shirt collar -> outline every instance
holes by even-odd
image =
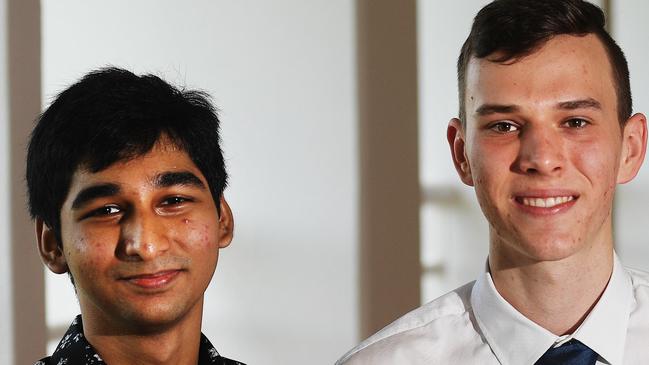
[[[490,273],[486,270],[476,281],[471,294],[471,303],[479,327],[495,355],[502,364],[533,364],[552,346],[558,343],[564,343],[574,337],[591,348],[612,365],[622,364],[626,333],[632,300],[632,286],[630,278],[615,255],[612,275],[606,288],[598,302],[579,328],[570,336],[557,336],[522,315],[497,292]]]
[[[61,364],[65,363],[72,364],[83,364],[106,365],[92,346],[86,339],[83,332],[83,324],[81,315],[78,315],[74,320],[51,357],[41,360],[41,364]],[[220,365],[242,365],[244,364],[230,359],[221,357],[215,348],[202,333],[199,350],[199,359],[198,364],[203,365],[215,364]]]
[[[577,339],[595,351],[612,365],[621,365],[623,360],[627,330],[633,297],[633,288],[630,276],[622,266],[617,256],[615,254],[612,274],[607,287],[598,302],[581,325],[575,332],[572,337]]]
[[[490,273],[486,270],[476,281],[471,294],[471,304],[478,324],[487,342],[500,363],[506,365],[532,364],[545,353],[547,349],[554,344],[556,336],[525,317],[512,306],[497,292]]]

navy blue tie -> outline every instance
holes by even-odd
[[[598,354],[582,343],[573,339],[559,347],[555,348],[551,348],[547,351],[544,354],[534,365],[592,365],[596,364]]]

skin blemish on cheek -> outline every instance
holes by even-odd
[[[186,228],[186,243],[194,247],[206,247],[214,244],[215,240],[215,236],[210,225],[198,223],[187,219],[183,219],[182,222],[189,225]]]
[[[144,245],[144,247],[145,251],[150,254],[154,252],[154,248],[153,244],[149,243],[148,243]]]
[[[211,244],[212,242],[210,233],[209,228],[207,225],[203,225],[201,228],[201,243],[206,246]]]
[[[90,249],[89,244],[86,238],[82,237],[72,241],[72,245],[76,251],[80,252],[81,253],[86,253]],[[71,254],[71,250],[70,245],[65,245],[68,246],[65,250],[66,251],[68,256]]]
[[[606,189],[603,194],[603,198],[607,198],[610,195],[612,195],[615,189],[616,185],[614,184],[610,185]]]

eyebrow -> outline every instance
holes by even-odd
[[[178,172],[167,172],[159,174],[154,177],[152,181],[154,186],[158,188],[164,188],[174,186],[190,186],[195,187],[201,189],[206,189],[205,185],[195,174],[188,171],[182,171]]]
[[[87,187],[81,190],[77,195],[74,200],[72,204],[72,209],[77,209],[83,206],[89,202],[95,199],[104,197],[108,197],[116,195],[121,191],[120,187],[116,184],[110,183],[105,183]]]
[[[179,172],[167,172],[156,175],[152,180],[152,184],[157,188],[165,188],[173,186],[192,186],[204,190],[207,186],[194,174],[187,171]],[[101,184],[93,185],[85,188],[80,191],[72,202],[72,209],[79,209],[91,201],[100,198],[115,196],[121,192],[120,186],[114,183],[103,183]]]
[[[557,109],[569,110],[582,109],[596,109],[601,110],[601,103],[593,98],[585,98],[587,99],[571,100],[557,103]],[[521,109],[516,105],[494,104],[484,104],[476,109],[476,115],[480,116],[484,116],[499,113],[511,113],[519,111]]]
[[[562,102],[558,103],[558,108],[567,110],[584,109],[596,109],[601,110],[601,103],[593,98],[585,98],[587,99],[574,100]]]
[[[492,114],[501,113],[510,113],[519,111],[521,109],[515,105],[491,104],[484,104],[477,108],[475,114],[480,116],[484,116]]]

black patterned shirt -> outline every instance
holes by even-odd
[[[52,355],[37,362],[33,365],[107,365],[105,363],[86,339],[83,333],[83,328],[81,316],[79,314],[74,320]],[[202,333],[199,351],[198,365],[246,365],[240,362],[222,357]]]

